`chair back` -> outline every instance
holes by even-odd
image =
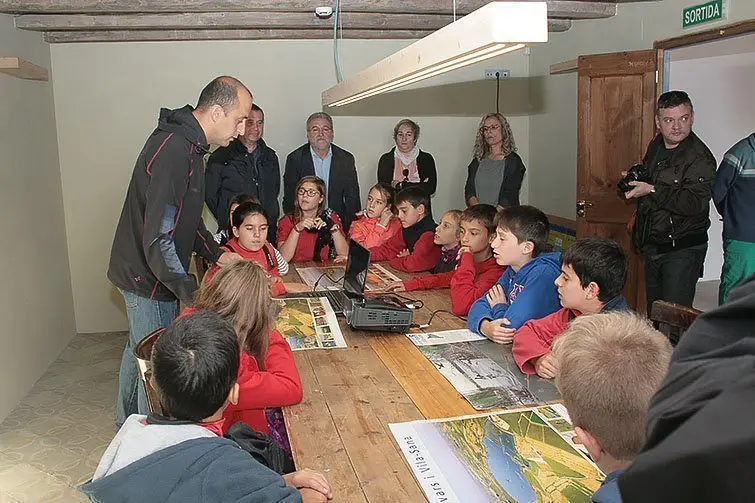
[[[151,384],[151,376],[152,372],[151,365],[151,356],[153,347],[156,341],[165,330],[165,328],[161,328],[149,334],[136,345],[134,352],[138,367],[140,377],[146,389],[146,394],[150,412],[162,415],[163,411],[160,403],[158,394]]]
[[[681,305],[661,300],[657,300],[653,304],[651,309],[650,318],[656,328],[667,336],[673,345],[676,345],[683,334],[702,312],[696,309]]]

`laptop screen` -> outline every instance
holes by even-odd
[[[349,252],[343,284],[343,289],[346,294],[362,296],[364,292],[370,260],[370,251],[358,243],[353,240],[349,242]]]

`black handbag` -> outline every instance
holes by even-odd
[[[287,452],[274,441],[270,436],[256,431],[246,424],[242,422],[234,423],[224,437],[234,441],[245,451],[252,455],[253,458],[270,469],[282,475],[296,471],[293,461]]]

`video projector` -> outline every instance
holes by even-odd
[[[398,304],[389,302],[380,298],[349,298],[344,308],[344,314],[348,324],[354,330],[366,330],[400,332],[408,332],[413,320],[413,310]]]

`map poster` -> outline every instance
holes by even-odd
[[[505,367],[484,353],[478,345],[485,343],[457,342],[459,343],[418,346],[419,350],[428,358],[443,375],[465,398],[476,410],[485,410],[532,405],[561,398],[553,384],[536,376],[528,376],[521,373],[512,359]]]
[[[275,327],[288,342],[292,350],[343,348],[347,347],[334,312],[327,298],[286,298],[276,300],[281,308],[276,321]]]
[[[553,424],[569,423],[568,415],[560,404],[513,410],[495,414],[437,420],[390,424],[391,430],[406,460],[429,501],[433,503],[541,502],[590,502],[592,494],[600,487],[603,475],[587,456],[573,447]]]
[[[451,330],[423,333],[425,332],[409,333],[405,335],[417,346],[421,346],[446,344],[475,341],[481,341],[488,340],[483,336],[475,333],[467,329],[459,329],[455,330]]]
[[[297,272],[304,283],[311,287],[317,286],[316,291],[333,290],[338,290],[342,288],[342,284],[345,271],[345,267],[341,266],[330,266],[328,267],[316,267],[296,268]],[[399,278],[379,264],[371,264],[369,268],[365,285],[365,291],[384,291],[389,284],[395,281],[401,281]]]

